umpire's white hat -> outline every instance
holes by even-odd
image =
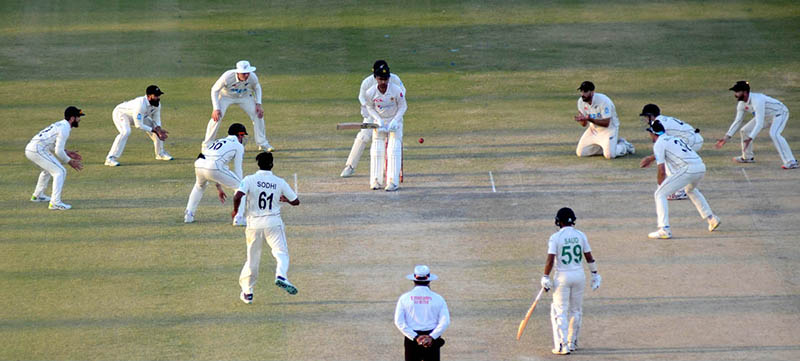
[[[256,71],[256,67],[251,66],[251,64],[246,60],[242,60],[236,63],[236,72],[239,73],[247,73],[254,72]]]
[[[438,276],[430,273],[429,267],[425,265],[417,265],[414,269],[414,273],[406,276],[407,279],[414,281],[423,281],[421,282],[437,280]]]

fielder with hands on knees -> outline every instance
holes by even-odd
[[[49,202],[48,209],[53,210],[69,210],[72,206],[61,201],[61,194],[66,175],[66,170],[61,163],[62,161],[68,164],[77,171],[83,170],[82,157],[78,152],[64,149],[72,128],[79,127],[80,117],[85,115],[81,110],[74,106],[68,106],[64,112],[64,119],[50,125],[36,134],[26,146],[25,151],[26,157],[41,169],[36,187],[31,197],[31,202]],[[51,197],[44,194],[45,189],[51,178],[53,179]]]
[[[560,208],[555,217],[555,225],[561,229],[552,235],[548,242],[548,253],[544,270],[544,274],[540,282],[542,287],[547,291],[554,287],[553,300],[551,304],[551,321],[553,329],[554,354],[565,355],[577,350],[582,318],[582,304],[585,285],[585,278],[582,261],[585,258],[591,273],[591,286],[594,291],[601,286],[602,279],[598,272],[597,265],[592,255],[589,243],[584,233],[574,228],[576,217],[571,208]],[[555,264],[556,271],[551,281],[550,275]]]
[[[405,277],[413,281],[415,286],[412,290],[399,297],[396,307],[394,317],[395,325],[404,336],[405,361],[440,361],[440,348],[446,343],[441,336],[450,324],[450,314],[444,298],[430,289],[430,282],[438,279],[437,275],[431,273],[429,267],[425,265],[416,265],[413,273]]]
[[[160,96],[164,94],[158,86],[151,85],[146,88],[146,95],[118,104],[112,112],[112,119],[119,132],[112,145],[104,164],[112,167],[121,165],[118,161],[124,150],[127,140],[131,133],[131,124],[147,133],[154,143],[155,153],[155,159],[168,161],[174,158],[164,150],[164,142],[168,137],[168,132],[161,127]]]

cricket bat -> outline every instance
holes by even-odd
[[[543,293],[544,289],[545,288],[541,288],[527,313],[525,317],[521,322],[519,326],[517,335],[516,340],[520,340],[522,334],[535,308]]]
[[[373,123],[353,122],[347,122],[343,123],[338,123],[336,127],[337,130],[360,129],[371,129],[378,128],[378,125]]]

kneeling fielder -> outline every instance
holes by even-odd
[[[366,92],[367,101],[366,108],[372,122],[378,124],[379,128],[374,129],[371,147],[370,182],[371,189],[376,190],[385,186],[385,191],[395,191],[399,188],[402,157],[403,117],[407,109],[404,91],[399,87],[389,83],[390,73],[388,67],[380,67],[374,71],[378,83]]]
[[[196,210],[203,196],[204,191],[209,181],[215,182],[220,201],[224,203],[227,196],[221,188],[220,183],[232,189],[236,189],[241,181],[243,173],[242,166],[245,138],[248,134],[244,125],[236,122],[229,127],[228,133],[229,137],[221,138],[208,145],[204,151],[200,153],[195,163],[196,182],[191,192],[185,212],[184,223],[193,223]],[[245,225],[243,208],[244,202],[238,212],[238,217],[234,218],[233,225]],[[227,164],[233,159],[234,171],[230,171]]]
[[[253,299],[253,289],[257,279],[263,242],[267,242],[270,246],[277,263],[275,285],[286,290],[290,294],[297,294],[297,289],[288,279],[289,255],[284,228],[284,224],[280,215],[281,202],[285,202],[293,206],[299,205],[300,201],[296,194],[284,180],[274,175],[271,171],[273,167],[273,157],[271,153],[259,153],[256,158],[260,170],[242,180],[234,197],[233,214],[235,218],[243,197],[247,197],[247,205],[245,209],[247,220],[246,238],[247,242],[247,259],[241,271],[239,281],[241,289],[240,299],[245,303],[250,304]]]

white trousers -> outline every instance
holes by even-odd
[[[673,170],[673,173],[667,177],[657,189],[654,195],[655,199],[658,223],[658,227],[661,228],[669,226],[669,216],[667,196],[681,189],[685,190],[689,198],[703,219],[707,218],[713,213],[703,194],[696,188],[698,184],[705,174],[705,170],[690,173],[686,167],[677,170]]]
[[[627,154],[627,149],[623,144],[628,141],[618,137],[617,133],[617,129],[611,128],[600,128],[594,129],[588,125],[580,139],[576,149],[576,153],[578,157],[584,157],[596,155],[602,155],[607,159],[612,159]]]
[[[347,160],[346,165],[351,167],[355,170],[365,148],[372,138],[373,130],[371,129],[361,129],[358,134],[357,134],[350,152]],[[365,119],[363,120],[366,122],[369,120]]]
[[[220,94],[219,103],[221,114],[219,121],[209,120],[203,144],[203,149],[215,140],[222,121],[226,113],[227,108],[233,104],[238,104],[241,109],[249,116],[253,124],[253,128],[247,132],[250,134],[254,134],[255,140],[259,146],[266,147],[269,145],[265,133],[265,125],[263,117],[259,118],[257,115],[255,99],[251,96],[243,97],[228,97]]]
[[[582,320],[582,304],[585,285],[585,275],[582,269],[581,270],[558,272],[554,275],[553,284],[553,299],[551,305],[551,322],[553,330],[553,334],[554,348],[558,348],[559,344],[566,346],[571,342],[575,342],[578,338],[580,331]]]
[[[127,140],[131,133],[131,124],[133,123],[133,119],[129,116],[115,109],[112,113],[112,118],[115,125],[119,132],[112,145],[107,157],[114,157],[116,160],[120,158],[126,145]],[[164,153],[164,142],[160,140],[156,134],[152,132],[145,133],[150,137],[154,144],[155,155],[157,156]],[[148,121],[150,126],[156,126],[153,123]]]
[[[62,189],[66,176],[66,170],[56,156],[51,153],[44,147],[37,145],[30,145],[26,147],[25,156],[42,170],[39,175],[37,184],[33,194],[38,197],[44,195],[44,191],[51,179],[53,179],[51,195],[51,203],[56,204],[62,203],[61,200]]]
[[[786,164],[794,160],[796,160],[786,140],[781,134],[785,127],[789,117],[789,113],[788,108],[785,108],[785,112],[777,115],[772,119],[769,133],[774,145],[782,160],[783,164]],[[753,146],[754,138],[746,148],[744,145],[744,140],[754,128],[755,124],[755,118],[743,126],[740,131],[742,150],[742,158],[749,159],[754,157]],[[768,121],[766,117],[764,121]],[[765,124],[766,126],[770,124]]]
[[[389,185],[399,186],[399,180],[402,163],[402,143],[403,131],[402,126],[396,131],[392,132],[380,132],[376,129],[372,129],[373,133],[370,154],[370,188],[382,188]]]
[[[259,271],[259,267],[263,244],[266,241],[271,248],[273,257],[275,258],[277,263],[275,275],[288,279],[287,275],[290,259],[283,225],[265,228],[246,228],[247,252],[247,259],[241,271],[239,281],[241,289],[245,293],[253,293],[253,289],[257,281]]]
[[[237,189],[241,180],[237,177],[235,173],[230,170],[226,167],[218,167],[218,169],[213,169],[201,168],[195,167],[196,181],[190,194],[186,209],[193,214],[195,213],[209,181],[212,181],[223,185],[233,190]],[[243,218],[246,201],[244,196],[237,213],[237,218]]]

